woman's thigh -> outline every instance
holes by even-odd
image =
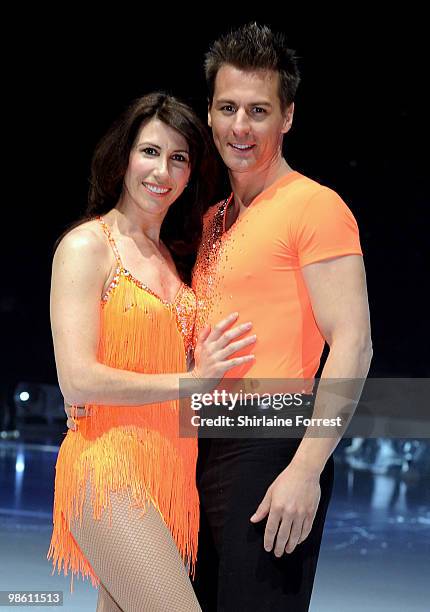
[[[159,611],[169,609],[189,612],[200,609],[181,557],[170,532],[155,507],[149,503],[145,511],[132,506],[127,491],[110,493],[111,508],[104,511],[100,519],[94,519],[90,498],[89,484],[87,484],[86,499],[84,503],[81,526],[76,520],[71,527],[71,531],[79,546],[107,591],[119,607],[126,612]]]

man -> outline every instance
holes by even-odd
[[[321,379],[365,379],[372,355],[365,276],[356,223],[348,208],[337,194],[293,170],[282,155],[283,137],[291,128],[299,76],[294,53],[286,47],[284,36],[273,34],[269,28],[250,23],[216,41],[206,56],[205,66],[208,89],[208,118],[216,146],[228,170],[233,194],[227,200],[210,208],[205,217],[203,237],[192,279],[198,302],[197,331],[235,310],[243,320],[251,320],[258,341],[252,350],[256,360],[250,367],[232,370],[230,376],[249,381],[268,378],[313,380],[317,370],[325,341],[330,349]],[[326,512],[332,489],[333,469],[332,455],[340,436],[320,437],[305,436],[301,440],[266,440],[199,439],[198,484],[201,502],[201,525],[198,568],[195,586],[203,611],[308,610]],[[318,389],[313,415],[326,411],[329,395]]]

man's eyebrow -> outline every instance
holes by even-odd
[[[251,107],[258,106],[272,107],[272,103],[265,101],[255,101],[257,102],[252,102],[247,105],[247,106]],[[215,102],[218,104],[225,104],[236,105],[236,103],[232,100],[224,99],[220,99]]]

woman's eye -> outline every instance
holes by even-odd
[[[144,154],[152,155],[152,156],[157,154],[157,150],[152,147],[147,147],[143,149],[142,148],[142,152],[146,153]]]
[[[175,154],[171,157],[176,161],[184,162],[188,162],[188,159],[184,156],[180,154]]]

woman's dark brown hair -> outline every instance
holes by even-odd
[[[84,216],[75,223],[67,231],[86,221],[106,213],[116,205],[122,193],[124,176],[128,166],[130,152],[141,128],[147,121],[156,118],[179,132],[187,142],[189,149],[191,172],[188,186],[181,195],[171,206],[162,224],[160,237],[170,250],[183,280],[189,281],[190,273],[201,236],[203,213],[213,201],[218,173],[218,164],[211,139],[205,126],[189,106],[176,98],[163,92],[155,92],[136,99],[113,125],[97,145],[92,159],[90,185],[88,203]]]

